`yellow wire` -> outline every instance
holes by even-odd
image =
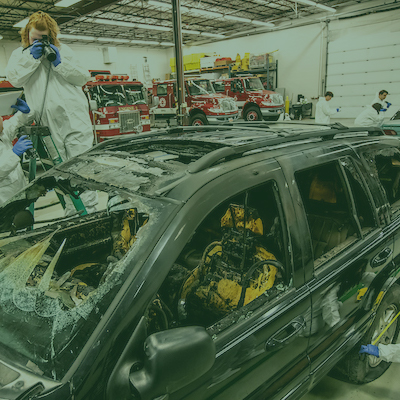
[[[376,338],[372,344],[375,345],[376,345],[376,344],[382,336],[388,329],[391,325],[398,317],[400,315],[400,311],[395,317],[386,327],[377,338]]]

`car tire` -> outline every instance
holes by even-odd
[[[189,124],[189,125],[194,126],[208,125],[208,121],[205,115],[198,113],[190,117]]]
[[[333,373],[332,376],[337,378],[343,380],[358,384],[362,384],[370,382],[381,376],[389,367],[391,363],[367,354],[359,355],[361,344],[365,345],[373,342],[396,315],[400,310],[400,285],[394,284],[387,293],[379,306],[373,323],[359,344],[342,360]],[[378,343],[385,344],[395,343],[399,334],[400,324],[399,317],[387,330]]]
[[[243,118],[246,121],[262,121],[262,116],[260,111],[257,107],[253,106],[251,106],[246,109],[244,113]]]

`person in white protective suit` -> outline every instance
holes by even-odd
[[[339,107],[335,109],[330,108],[329,104],[328,103],[334,96],[332,92],[329,91],[325,93],[325,97],[320,97],[318,102],[316,106],[315,121],[315,123],[322,124],[329,124],[330,122],[330,118],[333,114],[334,115],[340,111]]]
[[[28,104],[33,104],[39,125],[49,126],[52,138],[63,161],[67,160],[84,152],[91,148],[93,144],[93,132],[90,119],[87,100],[82,90],[82,86],[89,80],[88,71],[81,67],[79,61],[71,49],[66,45],[60,43],[57,37],[59,30],[56,21],[44,12],[39,11],[31,15],[25,28],[21,29],[22,46],[13,51],[6,69],[6,74],[9,81],[14,87],[23,87]],[[87,191],[81,194],[81,198],[88,212],[96,212],[97,196],[96,192]],[[71,214],[73,209],[72,202],[67,198],[67,215]],[[47,54],[50,50],[53,54],[54,59],[49,62]],[[50,45],[45,45],[42,41],[46,34]]]
[[[372,105],[377,103],[381,104],[381,108],[380,111],[382,112],[386,112],[391,105],[392,104],[385,100],[388,94],[388,91],[384,90],[380,90],[382,91],[377,92],[373,101],[371,104]]]
[[[33,147],[32,142],[24,135],[20,137],[13,147],[12,141],[16,136],[20,126],[27,124],[33,120],[33,115],[25,102],[19,99],[18,100],[17,106],[10,106],[20,110],[9,119],[4,121],[0,116],[0,207],[26,185],[26,180],[20,163],[22,154],[27,150]]]
[[[378,346],[371,344],[365,345],[361,345],[361,350],[358,352],[361,354],[365,353],[366,354],[372,355],[381,359],[387,362],[400,362],[400,344],[387,344],[387,345],[379,343]]]
[[[355,120],[354,125],[357,126],[374,126],[379,127],[382,125],[384,117],[383,114],[380,114],[381,105],[380,103],[376,103],[371,106],[367,106],[359,115]]]

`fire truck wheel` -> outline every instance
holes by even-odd
[[[262,120],[262,116],[258,108],[254,106],[251,106],[245,110],[244,115],[243,117],[245,121],[260,121]]]
[[[207,119],[204,115],[200,114],[195,114],[190,118],[189,123],[189,125],[194,126],[207,125],[208,123]]]

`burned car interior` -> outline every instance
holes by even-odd
[[[285,250],[285,242],[277,198],[271,183],[256,188],[230,199],[216,207],[202,222],[181,253],[164,282],[149,310],[149,333],[178,326],[197,325],[209,328],[211,332],[224,329],[250,308],[245,306],[262,296],[265,300],[272,298],[290,286],[291,271],[284,265],[288,265]],[[224,318],[235,312],[235,318]]]

